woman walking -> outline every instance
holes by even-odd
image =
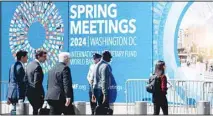
[[[166,69],[165,62],[163,61],[159,61],[156,63],[154,75],[158,76],[157,77],[156,81],[157,81],[158,85],[157,83],[158,86],[156,86],[156,90],[153,94],[154,111],[154,115],[159,115],[160,111],[160,107],[162,110],[164,115],[168,115],[168,103],[166,95],[167,93],[167,77],[165,75],[165,67]]]

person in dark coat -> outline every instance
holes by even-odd
[[[70,63],[70,54],[66,52],[61,52],[59,55],[59,62],[54,68],[49,71],[48,76],[48,86],[46,98],[47,101],[50,106],[50,115],[61,115],[62,113],[66,115],[66,114],[70,115],[74,114],[74,110],[72,106],[74,99],[72,84],[71,72],[69,67]]]
[[[16,111],[16,104],[19,100],[23,100],[23,102],[25,98],[26,86],[25,88],[25,83],[24,79],[25,75],[24,63],[26,63],[28,59],[28,55],[27,57],[28,52],[21,50],[16,53],[16,56],[17,60],[11,67],[9,73],[9,82],[8,86],[7,101],[8,104],[12,104],[13,106],[13,108],[11,112],[14,111]]]
[[[39,50],[37,51],[36,52],[36,56],[35,54],[36,59],[28,64],[27,66],[26,73],[26,79],[25,77],[27,84],[27,97],[30,103],[33,108],[33,115],[38,115],[38,111],[42,106],[44,102],[44,91],[43,84],[42,86],[44,76],[43,71],[41,65],[41,63],[44,63],[46,61],[47,57],[47,52],[43,50]]]
[[[167,77],[165,75],[165,62],[163,61],[158,61],[156,64],[155,69],[155,73],[153,74],[157,75],[157,81],[158,81],[155,88],[157,88],[153,94],[154,111],[154,115],[159,115],[160,111],[160,108],[162,108],[163,112],[164,115],[168,115],[168,103],[166,95],[167,93]]]

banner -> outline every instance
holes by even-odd
[[[207,2],[2,2],[2,20],[1,24],[2,28],[2,48],[2,72],[1,76],[3,81],[8,81],[9,68],[15,61],[14,55],[18,50],[23,49],[29,51],[29,62],[34,59],[34,53],[36,49],[44,49],[48,51],[48,60],[42,65],[45,76],[43,84],[46,88],[48,71],[58,62],[57,55],[62,51],[68,51],[71,55],[71,60],[70,65],[73,83],[75,101],[89,101],[88,93],[89,89],[87,78],[89,67],[92,63],[92,53],[101,53],[105,50],[109,50],[112,54],[112,62],[110,63],[114,77],[109,88],[111,96],[110,102],[125,102],[125,82],[129,79],[147,79],[153,71],[155,63],[159,60],[164,60],[166,63],[166,74],[168,79],[201,80],[212,80],[213,62],[212,33],[212,12],[213,5]],[[200,99],[192,97],[199,93],[192,92],[187,96],[196,99]],[[181,99],[186,97],[177,91],[176,93]],[[3,86],[2,91],[6,94],[7,88]],[[6,96],[2,95],[3,101]],[[184,87],[179,89],[184,91]],[[201,91],[198,87],[196,90]]]
[[[115,77],[111,79],[112,83],[110,87],[111,102],[124,102],[125,98],[125,80],[132,78],[148,78],[152,68],[152,3],[150,2],[96,2],[2,2],[2,28],[2,62],[3,60],[2,67],[2,72],[8,72],[10,67],[15,61],[14,55],[18,50],[23,49],[29,52],[29,61],[34,60],[34,54],[36,49],[44,49],[48,51],[48,60],[42,65],[45,76],[43,85],[47,85],[47,79],[48,71],[56,64],[58,59],[57,56],[61,51],[68,51],[71,55],[71,65],[70,63],[74,92],[74,96],[76,101],[82,100],[87,102],[89,100],[88,91],[89,88],[87,78],[87,74],[92,61],[92,54],[97,52],[101,54],[105,50],[109,50],[113,56],[111,64],[113,76]],[[2,73],[2,80],[8,81],[8,73]]]
[[[81,96],[86,96],[88,93],[83,90],[80,90],[81,86],[88,85],[88,81],[81,81],[86,80],[85,78],[88,72],[88,65],[92,62],[91,58],[92,54],[96,52],[101,54],[105,50],[109,50],[112,54],[112,60],[111,65],[114,78],[110,87],[111,91],[110,95],[113,96],[111,101],[115,101],[122,102],[125,98],[124,87],[125,89],[125,81],[130,78],[139,78],[148,77],[151,70],[152,45],[152,41],[150,41],[152,38],[152,21],[151,23],[152,16],[152,12],[150,9],[153,3],[133,3],[129,2],[121,3],[123,2],[118,3],[102,2],[98,3],[94,2],[90,3],[73,2],[69,4],[70,8],[69,17],[70,28],[69,51],[72,57],[71,63],[73,78],[78,88],[76,92]]]

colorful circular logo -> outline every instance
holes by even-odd
[[[51,2],[24,2],[19,5],[15,11],[12,19],[10,23],[9,34],[9,43],[11,51],[14,57],[15,57],[16,52],[21,49],[24,50],[28,51],[29,59],[31,60],[35,59],[35,52],[36,50],[40,50],[42,49],[48,51],[48,60],[44,63],[42,65],[44,73],[45,73],[53,67],[56,63],[58,59],[57,55],[63,48],[64,30],[64,26],[62,18],[58,10],[55,5]],[[28,35],[28,31],[31,25],[37,22],[38,22],[44,27],[46,35],[45,40],[43,44],[40,48],[34,48],[30,45]],[[31,42],[31,44],[37,44],[32,42]]]

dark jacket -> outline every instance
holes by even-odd
[[[13,104],[13,102],[16,102],[19,100],[17,99],[24,99],[25,97],[25,89],[26,91],[24,79],[25,75],[24,67],[22,66],[21,62],[17,61],[14,65],[11,66],[9,73],[9,80],[8,89],[7,98],[9,98]]]
[[[74,99],[73,94],[72,81],[70,68],[63,63],[58,63],[55,67],[50,70],[48,74],[48,87],[47,91],[46,100],[62,100],[66,98],[71,98],[71,102],[73,102]]]
[[[154,93],[153,94],[153,103],[163,103],[167,101],[166,99],[167,89],[168,89],[167,86],[167,78],[164,74],[163,76],[159,77],[158,81],[159,81],[157,86],[159,87],[159,91],[158,91]]]
[[[44,89],[42,84],[44,76],[42,69],[42,68],[38,62],[36,61],[34,61],[30,63],[27,66],[26,72],[26,76],[25,78],[27,82],[27,91],[28,97],[30,94],[30,97],[32,93],[34,97],[38,96],[36,97],[44,96]]]

